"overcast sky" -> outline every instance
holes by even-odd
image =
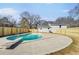
[[[29,3],[31,4],[27,3],[23,4],[25,3],[21,3],[17,4],[19,3],[13,4],[14,3],[5,4],[1,3],[3,4],[0,3],[0,14],[3,15],[12,15],[16,18],[20,17],[18,16],[21,12],[26,11],[27,11],[33,14],[37,14],[41,16],[43,18],[41,19],[53,21],[58,17],[66,16],[69,14],[67,13],[70,9],[74,8],[74,7],[76,4],[69,3],[71,4],[65,3],[66,4],[62,3],[64,4],[61,3],[57,4],[59,3],[55,4],[57,3],[50,4],[52,3],[49,3],[45,4],[47,3],[41,4],[42,3],[38,4]]]

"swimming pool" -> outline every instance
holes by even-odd
[[[26,33],[28,34],[15,35],[8,37],[7,40],[15,40],[21,37],[21,39],[19,40],[25,41],[29,40],[33,40],[37,39],[42,38],[42,35],[30,33]]]

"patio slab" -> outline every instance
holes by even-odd
[[[52,53],[55,52],[56,52],[67,47],[73,42],[72,39],[66,36],[56,34],[44,33],[38,33],[40,34],[44,35],[42,36],[44,37],[38,40],[36,40],[25,42],[24,42],[18,46],[14,49],[10,50],[11,49],[0,49],[0,54],[2,55],[6,54],[4,55],[41,55],[48,54],[52,52]],[[1,39],[0,41],[1,43]],[[4,41],[6,41],[5,39]]]

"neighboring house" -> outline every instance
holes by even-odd
[[[68,27],[65,25],[63,25],[51,24],[48,23],[48,25],[44,24],[43,23],[41,27],[39,27],[38,31],[43,32],[50,32],[48,31],[54,32],[61,28],[62,29],[66,29]]]
[[[49,24],[50,28],[51,26],[50,30],[53,32],[55,32],[60,29],[66,29],[68,27],[66,25],[62,25],[52,24],[53,25]]]
[[[10,27],[14,25],[9,21],[8,20],[5,16],[4,18],[1,18],[0,21],[0,26],[3,27]]]
[[[67,28],[67,26],[65,25],[61,25],[53,24],[49,24],[50,27],[56,29],[62,28],[63,29]]]

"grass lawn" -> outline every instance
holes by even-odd
[[[49,53],[52,55],[79,55],[79,28],[71,28],[67,29],[63,30],[65,29],[61,30],[59,30],[58,33],[61,34],[68,36],[71,38],[72,38],[73,42],[71,45],[64,49],[60,51],[53,53]]]

